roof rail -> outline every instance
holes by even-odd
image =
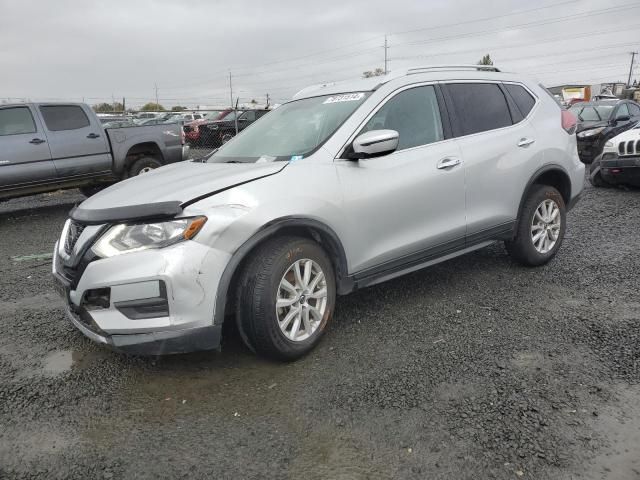
[[[415,67],[407,69],[406,73],[407,75],[414,74],[437,70],[471,70],[482,71],[501,72],[500,68],[490,65],[466,64],[458,64],[448,65],[432,65]]]

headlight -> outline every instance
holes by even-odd
[[[602,132],[606,127],[599,127],[592,129],[583,131],[577,134],[577,137],[581,138],[590,137],[598,134]]]
[[[165,247],[194,237],[206,222],[207,218],[202,216],[201,217],[178,219],[164,222],[132,224],[120,224],[112,226],[107,232],[103,234],[93,246],[92,251],[100,257],[105,258],[127,253],[149,249]]]
[[[614,145],[612,141],[608,141],[605,143],[605,147],[614,147]]]

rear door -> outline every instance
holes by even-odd
[[[38,108],[43,120],[46,131],[52,158],[59,178],[64,179],[87,176],[93,176],[110,172],[112,160],[105,132],[95,116],[92,112],[87,112],[88,107],[81,105],[55,105],[39,104]]]
[[[42,182],[52,181],[56,179],[56,172],[52,161],[46,136],[37,116],[29,105],[0,107],[0,188]]]
[[[466,83],[454,82],[445,84],[446,97],[453,113],[453,127],[466,169],[466,191],[467,245],[498,238],[509,233],[514,226],[524,186],[536,167],[543,164],[542,142],[538,139],[530,118],[537,103],[536,97],[521,85],[479,81]],[[516,107],[516,99],[521,107]]]

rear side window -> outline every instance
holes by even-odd
[[[256,115],[255,111],[249,111],[247,112],[246,112],[240,117],[244,120],[251,121],[255,121],[256,117]]]
[[[28,107],[14,107],[8,108],[0,109],[0,136],[16,135],[23,134],[35,133],[36,129],[34,120]]]
[[[527,116],[535,104],[535,98],[523,87],[519,85],[511,84],[504,84],[504,86],[512,98],[519,110],[523,117],[527,117]]]
[[[454,104],[460,135],[468,135],[512,125],[512,121],[507,101],[498,84],[466,83],[464,84],[448,84],[447,88]]]
[[[399,134],[398,150],[425,145],[439,141],[444,138],[439,108],[435,91],[433,86],[423,86],[405,90],[397,94],[378,110],[365,126],[361,133],[373,130],[385,129],[396,130]]]
[[[90,125],[89,119],[81,107],[72,105],[56,105],[54,106],[41,106],[40,111],[47,127],[51,131],[57,131],[81,129]]]
[[[630,113],[633,116],[640,116],[640,107],[637,105],[632,103],[628,104],[628,105]]]

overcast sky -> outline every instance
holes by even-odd
[[[154,100],[156,83],[162,105],[227,105],[229,101],[228,71],[232,72],[235,96],[246,102],[253,98],[262,103],[267,92],[275,102],[283,101],[308,84],[359,77],[363,71],[384,66],[384,35],[388,35],[389,70],[394,71],[410,66],[439,63],[476,63],[486,52],[504,69],[535,74],[548,86],[571,82],[627,81],[631,50],[640,50],[640,0],[455,0],[329,0],[310,2],[299,0],[107,0],[0,0],[0,100],[22,98],[37,100],[84,100],[91,104],[126,97],[128,107]]]

